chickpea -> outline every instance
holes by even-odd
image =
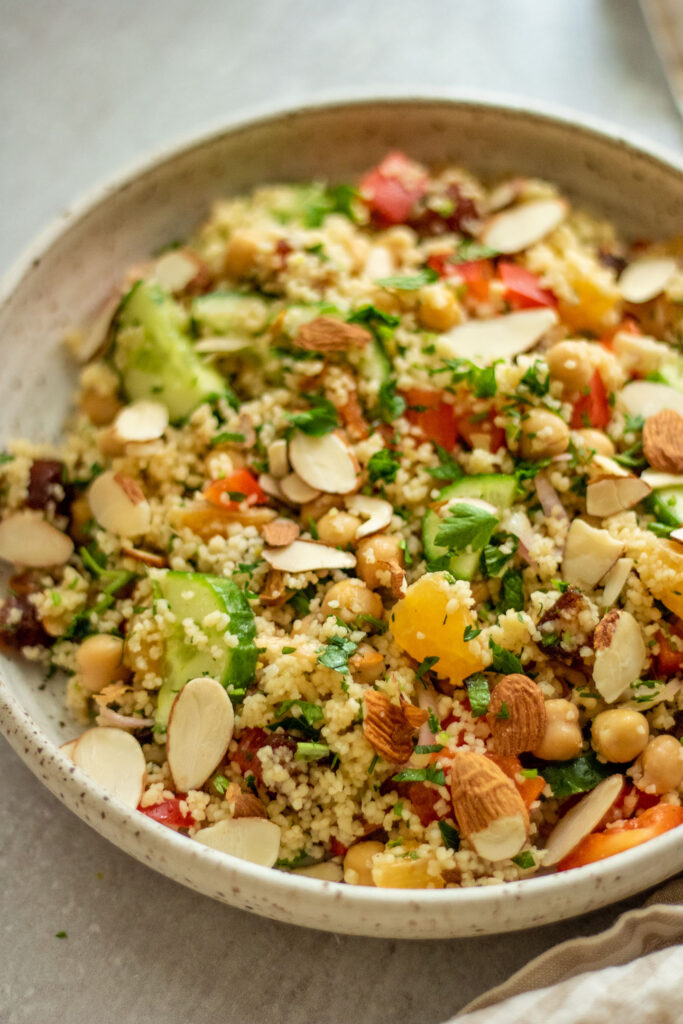
[[[612,457],[615,453],[615,447],[612,441],[603,431],[591,428],[583,428],[571,432],[571,437],[577,448],[586,451],[594,450],[598,454]]]
[[[364,886],[374,886],[372,874],[372,860],[375,855],[384,851],[384,845],[376,841],[362,841],[350,847],[345,856],[343,864],[344,872],[344,882]]]
[[[226,247],[224,262],[224,271],[230,277],[239,279],[247,275],[254,266],[258,252],[258,244],[252,236],[245,232],[236,232],[229,240]]]
[[[520,440],[520,453],[524,459],[538,459],[561,454],[566,451],[569,445],[570,432],[566,423],[557,415],[545,409],[539,408],[530,409],[528,414],[522,418]]]
[[[379,533],[361,540],[356,549],[357,561],[357,574],[372,590],[387,585],[386,578],[386,568],[380,563],[394,562],[402,566],[404,562],[403,552],[400,546],[400,537],[395,534],[391,535]]]
[[[683,748],[678,740],[673,736],[664,734],[650,739],[638,761],[644,775],[638,784],[639,788],[647,790],[654,786],[654,791],[658,796],[678,789],[683,781]]]
[[[550,761],[554,760],[565,761],[575,758],[581,753],[583,740],[581,730],[578,723],[579,717],[579,710],[576,706],[566,699],[559,698],[546,701],[545,705],[547,717],[546,729],[540,745],[532,752],[541,759]]]
[[[589,385],[594,373],[593,355],[590,343],[579,340],[565,340],[559,342],[550,348],[546,354],[546,358],[549,368],[551,377],[559,380],[571,390],[578,390]]]
[[[644,715],[634,710],[623,708],[614,708],[599,713],[593,721],[591,730],[592,734],[592,744],[597,753],[607,761],[615,763],[623,763],[634,760],[645,748],[649,735],[649,725]]]
[[[105,426],[111,423],[122,407],[120,402],[115,394],[103,394],[92,389],[85,389],[82,394],[80,400],[80,408],[94,426]]]
[[[356,536],[356,532],[361,525],[361,519],[351,513],[333,508],[322,517],[317,523],[318,536],[321,541],[336,547],[347,547],[353,542]]]
[[[368,644],[361,644],[357,650],[350,659],[349,666],[355,681],[368,685],[374,683],[384,671],[385,666],[383,656],[375,649]]]
[[[457,301],[452,291],[443,284],[437,283],[421,288],[419,295],[418,318],[422,326],[429,330],[441,332],[448,330],[460,322],[461,316]]]
[[[324,615],[338,615],[345,623],[355,620],[362,615],[369,615],[375,618],[381,618],[383,611],[383,605],[380,597],[369,589],[360,579],[346,579],[332,585],[327,592],[320,609]]]
[[[333,508],[337,508],[341,504],[341,500],[338,496],[331,494],[322,494],[308,502],[304,503],[301,507],[300,514],[301,521],[307,529],[310,521],[313,520],[317,524],[319,520]]]
[[[79,647],[76,653],[76,660],[79,670],[79,680],[83,687],[91,693],[98,693],[106,686],[116,680],[125,677],[126,671],[123,662],[124,641],[120,638],[112,635],[102,634],[96,634],[86,638]]]

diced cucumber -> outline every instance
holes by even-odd
[[[651,497],[652,510],[658,521],[668,526],[676,526],[683,523],[683,485],[655,490]]]
[[[269,304],[258,296],[248,295],[238,292],[216,291],[194,298],[192,305],[192,318],[202,333],[220,335],[242,335],[249,337],[257,334],[267,326],[270,310]]]
[[[679,391],[683,392],[683,357],[679,356],[674,361],[667,363],[661,368],[660,372],[663,382]]]
[[[487,474],[465,477],[446,487],[440,492],[440,501],[455,498],[473,498],[486,501],[501,511],[511,507],[514,502],[517,491],[517,482],[515,476],[499,474]],[[444,518],[437,511],[430,509],[423,515],[422,532],[425,555],[428,561],[435,562],[447,555],[448,549],[435,543],[435,539]],[[456,578],[468,580],[475,576],[480,558],[480,550],[454,555],[449,560],[448,569]]]
[[[159,692],[155,719],[158,726],[165,728],[175,696],[189,680],[201,676],[209,676],[218,680],[223,686],[238,689],[247,685],[252,680],[258,655],[254,640],[256,634],[254,615],[244,594],[231,580],[221,577],[197,573],[169,571],[159,581],[163,598],[167,600],[175,619],[166,636],[163,682]],[[196,644],[182,623],[189,619],[209,641]],[[228,617],[228,623],[206,624],[207,617],[220,612]],[[225,633],[238,640],[234,647],[226,641]]]
[[[371,342],[365,346],[359,360],[358,369],[359,375],[373,393],[378,393],[383,384],[387,384],[391,378],[391,364],[382,342],[374,337]]]
[[[186,317],[183,309],[158,285],[140,279],[122,300],[117,317],[117,330],[113,360],[121,375],[124,390],[130,400],[154,399],[166,405],[173,423],[182,420],[204,401],[214,395],[223,393],[229,388],[225,378],[196,354],[186,333]]]

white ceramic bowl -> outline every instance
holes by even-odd
[[[6,279],[0,293],[0,334],[3,346],[3,373],[0,388],[0,437],[52,438],[60,432],[75,374],[61,346],[65,329],[86,318],[129,265],[186,233],[204,217],[212,200],[263,182],[316,178],[349,180],[373,164],[390,148],[399,148],[426,162],[457,161],[486,176],[512,172],[545,177],[558,183],[573,200],[602,212],[632,237],[662,236],[683,231],[683,171],[675,159],[621,138],[616,130],[600,129],[514,104],[395,98],[315,107],[258,118],[179,148],[100,190],[50,229]],[[179,882],[229,904],[281,920],[332,931],[392,937],[427,938],[507,931],[583,913],[640,891],[683,868],[683,834],[679,828],[629,852],[578,870],[499,886],[439,891],[382,890],[339,885],[268,870],[216,853],[111,800],[56,749],[77,732],[63,708],[63,684],[59,679],[42,686],[42,676],[25,663],[1,658],[0,723],[9,742],[37,776],[74,812],[123,850]]]

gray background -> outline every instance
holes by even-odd
[[[338,4],[315,0],[136,0],[47,3],[39,0],[1,0],[0,5],[0,122],[2,126],[0,270],[4,270],[37,231],[81,192],[158,147],[258,105],[297,101],[346,89],[378,91],[421,85],[444,89],[481,88],[545,100],[615,121],[681,152],[681,128],[635,0],[350,0]],[[557,941],[606,928],[621,909],[641,903],[642,897],[588,917],[511,936],[432,943],[375,940],[328,935],[269,922],[220,905],[169,882],[106,844],[46,792],[4,743],[0,743],[0,1022],[72,1024],[182,1024],[217,1020],[247,1024],[379,1024],[396,1018],[411,1024],[436,1024]]]

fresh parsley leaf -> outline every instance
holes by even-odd
[[[498,517],[475,505],[471,505],[465,502],[461,502],[451,507],[447,516],[443,520],[434,539],[435,545],[445,547],[454,553],[460,553],[467,549],[478,550],[482,549],[487,543],[498,523]]]
[[[645,417],[637,413],[636,415],[626,414],[624,428],[624,433],[636,433],[642,431],[645,424]]]
[[[212,447],[226,443],[244,443],[246,439],[244,434],[235,432],[222,432],[214,436],[209,445]]]
[[[298,742],[294,756],[294,761],[308,761],[319,760],[329,756],[331,752],[329,747],[325,744],[314,742]]]
[[[357,628],[362,629],[366,632],[369,632],[368,627],[378,633],[383,634],[388,630],[388,623],[367,613],[363,614],[359,615],[356,621],[357,624]]]
[[[534,779],[538,777],[538,769],[533,768],[531,769],[521,769],[519,773],[523,778],[528,779]]]
[[[324,720],[323,708],[316,704],[299,699],[282,701],[275,709],[275,722],[267,727],[270,732],[282,727],[286,731],[299,731],[307,738],[314,742],[318,740],[321,727]],[[287,714],[295,708],[300,714]]]
[[[400,464],[400,460],[395,452],[387,448],[383,448],[372,455],[368,463],[368,470],[371,483],[375,483],[381,480],[387,483],[391,483],[395,481]]]
[[[482,630],[472,625],[469,625],[465,627],[463,635],[463,641],[468,642],[479,636]]]
[[[392,781],[419,782],[431,782],[440,786],[445,786],[445,775],[443,770],[436,768],[432,765],[422,769],[406,769],[392,777]]]
[[[230,784],[228,779],[224,775],[220,774],[213,778],[212,783],[214,788],[220,795],[224,795]]]
[[[421,745],[417,745],[414,749],[414,753],[419,754],[423,754],[441,752],[444,748],[443,744],[438,744]]]
[[[471,383],[475,396],[479,398],[487,398],[495,396],[497,391],[497,386],[495,374],[495,365],[492,364],[483,368],[474,367],[470,374]]]
[[[642,469],[648,464],[643,452],[642,442],[636,442],[634,445],[622,452],[616,454],[612,456],[616,462],[625,468],[632,469]]]
[[[400,321],[399,317],[395,315],[383,312],[373,305],[368,304],[355,311],[352,315],[348,317],[347,322],[361,324],[366,326],[373,331],[377,331],[382,328],[394,328],[399,325]]]
[[[63,930],[56,933],[55,932],[55,937],[62,939],[63,938],[67,938],[68,936],[67,932]]]
[[[498,252],[490,247],[469,239],[464,239],[458,243],[456,254],[450,258],[451,263],[469,262],[492,258],[498,255]]]
[[[509,569],[504,574],[501,581],[501,590],[499,603],[499,607],[504,610],[511,610],[522,611],[524,607],[523,582],[523,575],[521,570]]]
[[[493,660],[491,670],[495,672],[507,675],[507,674],[522,673],[522,664],[520,658],[511,652],[506,650],[496,643],[493,638],[489,638],[489,647],[493,654]]]
[[[379,756],[376,752],[368,768],[367,774],[372,775],[377,764],[379,760]]]
[[[553,587],[562,593],[564,593],[570,588],[570,584],[554,577],[551,581]]]
[[[440,729],[440,723],[437,717],[434,712],[430,708],[429,712],[428,723],[429,730],[435,735]]]
[[[358,644],[345,637],[334,636],[329,638],[326,642],[324,651],[318,655],[318,663],[343,674],[348,674],[349,671],[348,664],[350,656],[356,651]]]
[[[463,474],[462,469],[452,456],[441,446],[437,444],[435,446],[439,459],[439,466],[427,469],[428,474],[436,479],[447,481],[454,481],[460,479]]]
[[[331,186],[314,193],[304,209],[303,221],[306,228],[313,229],[321,227],[327,216],[334,213],[341,214],[355,222],[356,216],[353,207],[353,201],[358,195],[358,191],[353,186],[346,184]]]
[[[581,756],[571,761],[549,764],[543,767],[543,778],[550,784],[554,798],[562,799],[574,794],[586,792],[595,788],[607,775],[611,774],[613,767],[601,764],[593,752]]]
[[[502,720],[509,720],[510,714],[507,702],[503,701],[500,709],[496,717],[497,719]]]
[[[457,829],[447,821],[441,820],[438,825],[445,847],[456,851],[460,848],[460,835]]]
[[[501,533],[493,536],[490,541],[484,548],[481,555],[481,567],[486,578],[496,578],[501,575],[508,562],[513,558],[518,546],[518,539],[515,535],[507,533]],[[508,551],[501,550],[503,546],[512,549]]]
[[[511,858],[514,863],[522,869],[529,869],[535,867],[535,861],[531,852],[527,850],[519,853]]]
[[[296,591],[288,600],[288,604],[292,606],[298,618],[302,618],[310,612],[310,601],[315,594],[316,590],[316,585],[310,582],[306,587]]]
[[[490,693],[488,681],[482,673],[476,673],[465,679],[465,684],[468,694],[472,716],[476,718],[481,717],[488,712],[490,700]]]
[[[415,671],[416,676],[418,679],[422,679],[426,672],[430,670],[439,660],[439,656],[428,656],[420,662]]]
[[[14,461],[14,456],[6,452],[0,452],[0,466]]]
[[[517,461],[515,465],[514,474],[519,484],[526,480],[533,479],[541,470],[546,468],[550,465],[551,459],[546,457],[546,459],[532,460],[528,461],[524,460]]]
[[[550,383],[549,369],[547,363],[537,359],[527,370],[521,379],[520,383],[526,387],[531,393],[537,396],[542,397],[548,394]]]
[[[395,276],[376,280],[374,283],[382,287],[406,291],[417,290],[438,280],[439,276],[438,272],[430,267],[425,267],[416,274],[409,276]]]
[[[306,396],[311,403],[311,408],[303,412],[286,414],[293,427],[310,436],[321,436],[331,432],[337,428],[338,422],[337,410],[329,400],[321,396]]]
[[[406,408],[406,403],[404,398],[397,393],[397,383],[395,379],[391,379],[382,383],[379,390],[379,405],[380,413],[385,422],[391,423],[402,415]]]

